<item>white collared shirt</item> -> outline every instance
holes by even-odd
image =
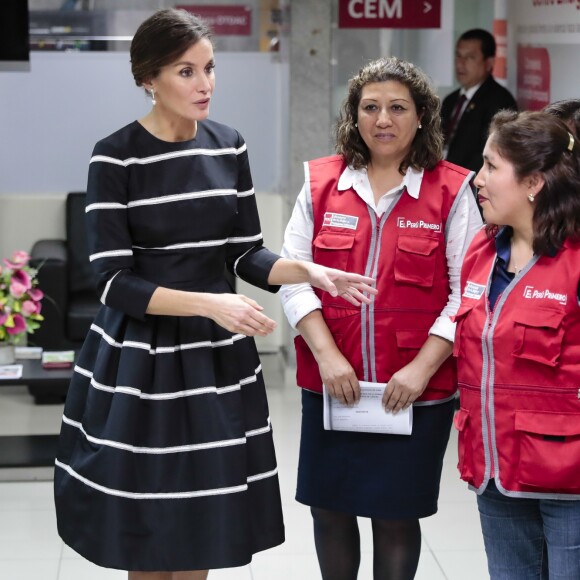
[[[465,253],[475,233],[481,228],[482,222],[473,193],[466,178],[454,207],[456,211],[450,216],[446,232],[446,255],[451,292],[446,305],[430,329],[430,334],[438,335],[453,342],[455,333],[455,324],[449,318],[457,313],[460,302],[460,272]],[[380,216],[387,211],[396,199],[396,194],[405,188],[403,194],[418,199],[424,172],[409,168],[400,185],[385,193],[376,205],[366,169],[356,170],[347,167],[339,178],[338,189],[342,191],[352,187],[358,196]],[[285,232],[282,256],[288,258],[312,261],[312,243],[314,226],[311,195],[309,183],[305,183],[299,194]],[[322,306],[309,283],[290,285],[283,285],[280,291],[281,301],[290,325],[294,328],[303,317]]]

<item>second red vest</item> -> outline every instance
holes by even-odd
[[[339,192],[337,185],[345,166],[341,156],[333,156],[309,162],[308,168],[314,223],[312,250],[314,263],[376,277],[378,292],[371,304],[355,308],[341,298],[316,291],[322,303],[322,314],[339,348],[352,365],[359,380],[387,382],[394,373],[412,360],[427,339],[430,328],[445,306],[450,292],[446,254],[446,224],[458,192],[470,175],[469,171],[445,162],[439,163],[434,170],[424,172],[419,199],[415,199],[405,192],[381,218],[351,189]],[[295,341],[297,357],[297,381],[299,386],[317,392],[323,391],[317,364],[305,341],[299,335]],[[451,397],[456,389],[455,363],[450,357],[432,378],[420,401],[437,401]]]
[[[500,492],[513,497],[543,497],[580,499],[580,311],[577,295],[580,278],[580,244],[567,242],[555,257],[543,256],[535,259],[505,289],[490,313],[488,293],[496,256],[495,242],[482,232],[474,238],[464,262],[462,273],[462,302],[456,317],[457,325],[454,353],[457,357],[461,407],[454,419],[459,432],[459,466],[461,477],[481,494],[492,476]]]

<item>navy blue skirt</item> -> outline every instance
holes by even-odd
[[[411,436],[335,431],[326,431],[323,427],[323,397],[303,389],[302,396],[302,425],[296,500],[306,505],[365,517],[381,519],[413,519],[426,517],[436,513],[443,459],[450,433],[454,410],[454,401],[428,406],[415,406],[413,412],[413,432]]]

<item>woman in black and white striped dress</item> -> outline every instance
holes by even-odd
[[[224,273],[225,268],[260,288],[276,292],[278,284],[306,281],[358,304],[372,279],[281,258],[263,247],[245,142],[236,130],[206,119],[214,86],[214,60],[210,33],[205,24],[187,12],[170,9],[157,12],[140,26],[131,45],[132,71],[138,86],[144,86],[152,98],[152,112],[97,143],[90,162],[87,213],[91,261],[98,275],[102,305],[79,356],[65,407],[55,471],[55,496],[59,533],[67,544],[97,565],[129,571],[129,579],[205,579],[208,569],[247,565],[254,553],[283,543],[284,533],[272,433],[260,363],[252,336],[269,334],[275,325],[253,300],[234,293]]]

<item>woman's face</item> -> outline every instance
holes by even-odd
[[[151,80],[149,88],[154,88],[157,111],[173,117],[183,118],[192,121],[202,120],[208,117],[210,102],[215,84],[213,47],[210,41],[204,38],[198,41],[182,54],[175,62],[163,67],[157,77]]]
[[[540,188],[535,187],[532,179],[517,180],[513,165],[500,155],[494,143],[492,134],[487,141],[483,153],[484,164],[473,181],[478,189],[478,199],[486,222],[498,225],[508,225],[516,227],[531,223],[533,215],[533,203],[527,198],[530,193],[535,196]]]
[[[384,81],[365,85],[362,90],[358,110],[358,129],[361,137],[369,149],[371,162],[383,162],[399,164],[403,160],[410,150],[420,121],[414,102],[407,87],[397,81]]]

